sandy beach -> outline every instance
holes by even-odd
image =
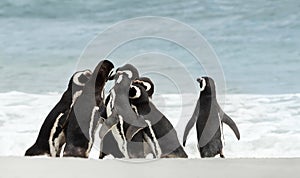
[[[149,160],[102,160],[90,159],[68,158],[59,159],[39,158],[9,157],[0,157],[1,167],[1,176],[6,178],[11,177],[37,177],[50,178],[59,176],[60,177],[120,177],[124,178],[129,177],[141,177],[145,178],[156,177],[172,178],[193,177],[203,177],[244,178],[260,178],[273,177],[271,178],[294,177],[298,177],[300,173],[299,164],[300,166],[300,158],[284,158],[254,159],[247,158],[237,159],[171,159]]]

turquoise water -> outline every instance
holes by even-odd
[[[68,79],[76,68],[77,61],[85,46],[99,33],[109,26],[119,21],[140,16],[160,16],[173,18],[190,25],[197,30],[205,37],[215,50],[223,67],[226,80],[228,93],[257,94],[269,94],[300,93],[300,84],[298,79],[300,72],[300,10],[300,0],[264,0],[242,1],[226,0],[221,2],[217,1],[162,1],[158,0],[146,1],[132,1],[126,0],[119,2],[93,0],[89,1],[68,1],[54,0],[50,1],[18,0],[2,0],[0,6],[0,92],[16,91],[34,93],[60,92],[65,89]],[[185,57],[185,52],[172,44],[149,40],[143,47],[149,50],[161,52],[168,51],[168,55],[179,56],[181,62],[189,64],[189,56]],[[189,69],[195,76],[204,75],[204,71],[198,71],[197,67],[190,65]],[[156,80],[156,85],[160,86],[162,92],[168,92],[168,87]],[[137,48],[133,44],[123,51],[133,51]],[[118,64],[118,58],[111,58]],[[178,72],[170,67],[170,71]]]

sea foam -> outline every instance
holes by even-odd
[[[224,155],[229,158],[248,157],[260,158],[263,157],[300,157],[300,94],[266,95],[231,94],[226,96],[225,104],[223,104],[224,111],[236,122],[241,134],[241,140],[238,141],[228,126],[224,126],[225,142]],[[50,111],[59,100],[62,95],[58,93],[40,94],[32,94],[12,91],[14,92],[0,93],[0,144],[1,142],[0,153],[1,156],[22,156],[25,152],[34,142],[38,134],[40,128],[45,118]],[[176,129],[181,142],[185,126],[192,114],[198,95],[194,94],[185,94],[181,95],[167,94],[162,95],[153,95],[153,101],[156,105],[167,117],[172,123]],[[197,141],[195,128],[193,128],[188,138],[186,147],[185,149],[191,159],[200,157],[197,147]],[[97,158],[99,153],[99,138],[96,138],[90,157]]]

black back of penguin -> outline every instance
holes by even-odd
[[[63,122],[62,120],[65,118],[69,111],[72,104],[76,98],[77,94],[76,93],[81,91],[85,84],[89,79],[91,75],[91,71],[87,70],[83,71],[79,71],[73,74],[69,81],[68,86],[66,90],[60,100],[50,112],[46,118],[41,128],[38,136],[36,141],[33,146],[32,146],[26,151],[25,156],[48,155],[54,156],[58,156],[58,155],[51,153],[50,147],[50,139],[55,140],[63,130],[58,128],[57,122]],[[64,140],[60,140],[60,142],[64,142]],[[58,143],[61,145],[64,143]]]
[[[94,70],[92,75],[90,79],[86,84],[81,95],[78,98],[71,109],[68,119],[68,125],[66,135],[66,146],[64,152],[64,156],[84,157],[88,157],[90,150],[94,140],[94,133],[99,122],[101,117],[106,117],[105,106],[103,102],[102,94],[104,86],[109,77],[112,71],[114,66],[109,60],[104,60],[99,62],[99,63]]]

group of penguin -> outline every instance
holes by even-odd
[[[52,157],[77,157],[88,158],[96,136],[96,131],[100,126],[99,136],[101,140],[99,158],[102,159],[106,156],[111,155],[115,158],[147,158],[150,154],[154,158],[188,158],[183,146],[185,146],[188,134],[196,122],[198,145],[198,149],[201,157],[214,157],[219,154],[223,159],[223,123],[227,124],[234,132],[237,138],[240,139],[240,133],[235,123],[220,107],[216,99],[216,94],[214,81],[209,77],[205,77],[197,79],[200,86],[200,95],[193,114],[185,129],[182,146],[179,141],[176,130],[166,116],[158,110],[151,100],[154,93],[154,84],[150,78],[140,76],[138,71],[132,64],[126,64],[115,71],[113,63],[108,60],[102,60],[98,64],[93,72],[89,70],[79,71],[74,74],[69,81],[67,89],[63,94],[60,100],[50,112],[42,125],[35,143],[26,151],[25,156],[39,156],[44,155]],[[106,98],[104,95],[104,90],[105,84],[109,81],[115,81],[113,86]]]

